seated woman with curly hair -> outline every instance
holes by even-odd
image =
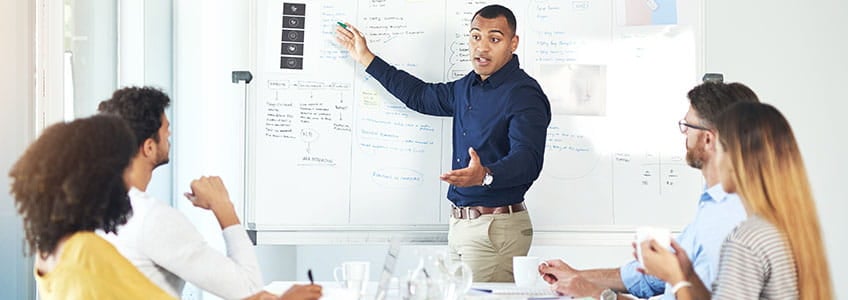
[[[130,161],[138,149],[133,132],[123,119],[117,116],[103,114],[71,122],[52,125],[32,144],[15,164],[9,174],[12,178],[12,192],[18,211],[23,217],[25,234],[31,253],[36,255],[34,271],[41,299],[175,299],[148,279],[110,243],[96,234],[96,229],[115,234],[120,225],[125,224],[132,212],[125,176],[129,169]],[[263,290],[251,296],[247,300],[284,300],[317,299],[321,296],[321,288],[311,285],[292,288],[279,297]]]
[[[95,234],[95,229],[114,233],[118,226],[124,223],[132,212],[123,175],[136,151],[133,133],[124,121],[114,116],[99,115],[92,117],[54,125],[46,129],[15,164],[9,173],[13,181],[11,189],[18,211],[23,217],[26,239],[32,254],[36,254],[34,271],[41,299],[174,299],[144,276],[109,243]]]

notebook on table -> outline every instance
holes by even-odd
[[[501,295],[514,295],[538,297],[545,297],[558,298],[558,295],[547,286],[522,287],[518,287],[513,283],[476,283],[472,285],[472,290],[479,292]]]

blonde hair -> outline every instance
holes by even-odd
[[[775,225],[783,234],[788,244],[795,262],[800,299],[833,299],[833,290],[816,210],[802,158],[791,128],[782,114],[771,105],[758,103],[736,103],[729,108],[717,119],[716,126],[719,133],[719,140],[724,148],[734,168],[733,176],[739,193],[749,213],[758,215]]]

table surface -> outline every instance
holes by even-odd
[[[517,288],[514,283],[474,283],[471,290],[465,295],[464,299],[487,300],[514,300],[537,299],[572,299],[571,297],[563,296],[555,296],[551,294],[543,293],[548,288],[544,285],[537,288]],[[377,282],[372,281],[367,284],[365,295],[360,298],[355,292],[342,288],[339,282],[315,282],[323,286],[323,295],[321,299],[326,300],[341,300],[374,299],[377,289]],[[274,281],[265,287],[266,291],[279,295],[295,284],[308,284],[304,282],[282,281]],[[401,299],[399,287],[395,286],[389,288],[387,299]]]

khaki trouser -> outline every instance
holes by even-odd
[[[519,212],[502,214],[493,214],[483,215],[476,219],[458,219],[451,217],[449,224],[448,243],[452,261],[460,260],[468,265],[472,269],[474,282],[514,282],[512,256],[526,256],[531,245],[533,233],[531,221],[527,210]]]

